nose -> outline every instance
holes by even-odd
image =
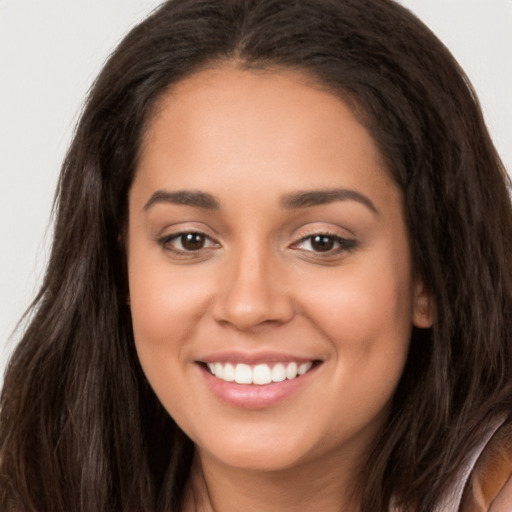
[[[222,275],[213,308],[213,314],[217,322],[244,331],[252,331],[267,325],[281,325],[287,323],[294,315],[294,305],[286,286],[282,268],[261,251],[251,251],[251,254],[242,255],[226,263],[226,270]]]

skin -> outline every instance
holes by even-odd
[[[277,510],[357,510],[357,500],[350,492],[366,451],[388,414],[390,400],[404,368],[412,326],[427,327],[431,324],[430,299],[413,271],[400,189],[393,182],[370,135],[341,100],[298,73],[287,71],[269,72],[240,70],[233,63],[190,76],[164,95],[146,133],[139,165],[129,196],[129,222],[127,244],[130,295],[135,341],[140,361],[148,379],[165,408],[197,446],[190,495],[204,502],[199,510]],[[198,361],[222,350],[245,354],[277,352],[320,362],[296,392],[269,407],[247,409],[227,403],[211,392]],[[300,208],[285,206],[282,198],[301,191],[347,189],[360,195]],[[155,192],[198,191],[212,195],[218,203],[218,209],[172,203]],[[184,252],[179,232],[199,232],[206,235],[204,246]],[[328,235],[334,250],[320,252],[310,239],[315,234]],[[349,241],[341,247],[335,236]]]

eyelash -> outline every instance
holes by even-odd
[[[302,237],[299,241],[292,244],[291,247],[309,253],[313,253],[321,257],[330,257],[338,255],[345,252],[352,252],[357,246],[357,242],[353,239],[344,238],[328,232],[318,232]],[[309,240],[310,247],[314,238],[321,238],[328,239],[332,244],[337,245],[336,249],[331,248],[325,251],[317,251],[310,249],[299,249],[298,246]]]
[[[350,252],[357,248],[357,244],[356,240],[341,237],[337,235],[327,232],[316,232],[303,237],[289,246],[290,248],[301,251],[304,253],[309,253],[322,258],[327,258]],[[165,250],[170,252],[177,256],[186,257],[197,257],[205,254],[203,253],[221,245],[203,232],[190,230],[192,231],[184,231],[162,237],[158,241],[159,245]],[[204,242],[209,241],[209,245],[205,247],[204,245],[195,250],[191,249],[184,249],[183,244],[185,236],[196,236],[201,237]],[[328,249],[324,251],[321,250],[307,249],[300,248],[301,245],[309,241],[310,248],[314,238],[323,238],[327,243],[337,247]],[[181,249],[173,246],[173,242],[181,239]]]
[[[210,249],[215,246],[220,245],[206,234],[199,231],[192,231],[186,231],[180,232],[158,239],[158,242],[164,250],[169,251],[178,256],[197,256],[199,252]],[[187,236],[197,236],[202,237],[205,241],[208,240],[212,243],[210,247],[200,247],[196,250],[188,250],[184,248],[180,249],[173,246],[173,242],[181,239],[181,245],[183,248],[183,239]]]

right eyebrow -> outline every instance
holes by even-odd
[[[196,191],[185,191],[187,190],[174,191],[158,190],[152,194],[150,198],[147,202],[144,207],[146,211],[156,204],[163,203],[167,203],[190,206],[202,209],[211,210],[219,210],[219,203],[213,195],[207,193]]]
[[[373,213],[378,215],[379,211],[368,197],[354,190],[348,189],[324,189],[322,190],[313,190],[294,193],[286,195],[282,198],[282,203],[285,208],[292,209],[296,209],[307,208],[320,205],[332,203],[336,201],[343,201],[350,200],[358,202],[364,205]]]

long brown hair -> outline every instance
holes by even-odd
[[[179,0],[167,2],[127,35],[105,66],[92,89],[62,169],[57,193],[54,243],[44,282],[32,307],[33,317],[10,361],[5,377],[0,414],[0,502],[7,510],[49,512],[178,511],[194,447],[160,405],[142,373],[135,353],[127,293],[123,236],[127,220],[127,194],[136,171],[141,138],[156,101],[174,83],[203,68],[232,58],[243,68],[293,68],[303,71],[349,103],[378,143],[396,183],[402,188],[414,264],[436,301],[436,320],[431,330],[414,329],[408,361],[387,423],[373,446],[361,475],[362,512],[388,509],[391,496],[420,512],[432,511],[462,463],[461,458],[491,416],[511,413],[512,401],[512,215],[506,173],[488,135],[476,97],[463,72],[440,41],[408,11],[390,0]]]

